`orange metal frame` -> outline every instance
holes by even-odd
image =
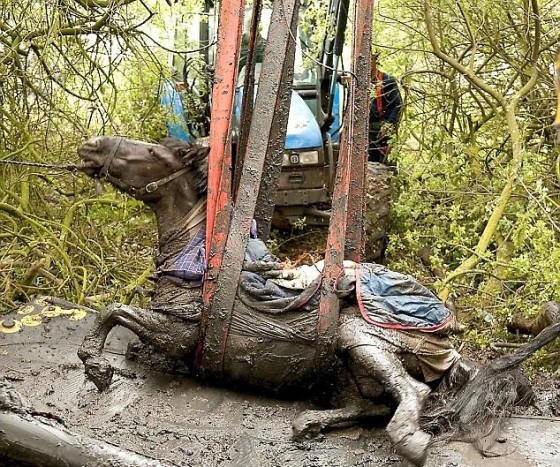
[[[202,369],[212,374],[221,374],[230,320],[250,224],[255,209],[256,195],[262,177],[265,155],[272,158],[270,147],[259,145],[259,133],[255,128],[255,139],[251,143],[251,129],[249,135],[248,153],[258,145],[258,154],[249,154],[240,177],[240,189],[249,187],[250,193],[237,198],[238,205],[233,212],[231,191],[232,171],[230,129],[243,21],[244,0],[223,0],[220,13],[215,82],[212,95],[212,121],[210,135],[207,223],[206,239],[208,271],[204,286],[205,311],[203,319],[204,349]],[[344,256],[357,262],[361,259],[363,236],[364,196],[367,167],[367,140],[369,103],[369,80],[371,57],[371,35],[373,16],[373,0],[357,0],[353,25],[352,72],[355,82],[350,86],[348,111],[336,173],[336,181],[332,204],[332,212],[325,256],[325,266],[317,329],[325,357],[333,352],[340,307],[336,295],[336,281],[341,274]],[[283,86],[270,88],[268,97],[255,102],[256,125],[266,120],[270,139],[277,128],[272,128],[275,116],[289,110],[280,104],[270,107],[270,95],[275,93],[275,102],[290,101],[281,96],[287,87],[284,80]],[[284,79],[291,83],[292,77],[275,74],[274,70],[267,75],[264,61],[260,88],[266,87],[266,82]],[[295,0],[283,0],[282,7],[289,27],[294,28],[293,19]],[[291,40],[292,32],[278,34],[274,48]],[[331,359],[323,358],[326,363]]]

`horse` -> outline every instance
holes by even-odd
[[[222,373],[211,381],[233,387],[250,388],[282,395],[321,395],[331,409],[305,411],[293,423],[294,438],[311,437],[330,427],[354,423],[364,419],[390,415],[386,431],[397,452],[417,466],[424,465],[432,439],[426,428],[445,424],[444,418],[468,426],[472,420],[465,412],[476,412],[484,402],[454,404],[450,410],[440,408],[429,417],[423,409],[435,383],[444,381],[458,389],[454,401],[470,402],[478,390],[478,397],[486,397],[494,377],[460,355],[444,332],[396,329],[366,322],[350,286],[341,301],[341,308],[331,361],[327,365],[319,361],[323,355],[316,324],[318,319],[317,302],[293,294],[273,302],[253,300],[246,292],[250,287],[243,281],[268,281],[259,275],[243,275],[239,283],[222,364]],[[155,214],[158,230],[158,247],[155,259],[156,270],[153,295],[148,309],[113,303],[100,312],[78,351],[87,375],[101,392],[109,387],[114,371],[102,354],[105,341],[112,327],[122,326],[131,330],[144,342],[169,357],[186,363],[194,376],[205,378],[198,365],[203,334],[202,317],[203,303],[200,271],[178,271],[177,265],[187,246],[199,256],[204,254],[204,231],[206,216],[207,147],[170,138],[156,144],[109,136],[91,138],[77,149],[82,162],[79,170],[89,176],[103,180],[146,204]],[[519,350],[521,357],[499,368],[509,371],[528,355],[560,333],[560,327],[555,324],[545,337],[537,337],[529,350]],[[511,407],[526,391],[525,379],[508,378],[513,396],[506,401]],[[265,249],[263,254],[248,257],[245,270],[269,255],[262,243],[258,248]],[[396,406],[392,412],[378,400],[385,394],[390,396]],[[269,271],[270,277],[279,276],[276,264]],[[482,386],[473,391],[473,384],[482,382]],[[280,273],[284,280],[294,276]],[[356,278],[345,277],[355,284]]]

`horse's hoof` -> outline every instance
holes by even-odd
[[[302,412],[291,425],[293,430],[292,435],[293,440],[300,441],[308,439],[314,438],[320,435],[322,430],[324,427],[320,420],[312,413]]]
[[[84,363],[86,376],[92,381],[100,392],[105,391],[110,385],[114,374],[114,370],[106,360],[102,358],[92,358],[86,360]]]
[[[407,435],[397,442],[394,442],[395,448],[397,452],[411,462],[416,466],[421,467],[425,464],[428,454],[428,447],[431,439],[430,435],[420,430]]]
[[[86,360],[87,360],[93,357],[93,352],[85,346],[83,345],[77,350],[77,355],[81,361],[85,364]]]

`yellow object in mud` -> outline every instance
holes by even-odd
[[[27,315],[36,311],[36,307],[33,305],[29,304],[25,306],[19,309],[18,308],[17,314]]]
[[[43,323],[42,322],[42,318],[40,314],[36,314],[38,315],[30,315],[24,316],[21,320],[22,325],[28,327],[34,327],[38,326]]]
[[[42,324],[46,320],[59,317],[66,317],[72,321],[77,321],[87,317],[87,311],[79,308],[66,308],[56,305],[51,304],[43,297],[39,297],[17,310],[17,315],[24,315],[18,320],[7,318],[0,320],[0,333],[13,333],[21,331],[25,327],[36,327]]]
[[[72,313],[69,319],[73,321],[81,320],[87,316],[87,312],[85,310],[77,309],[71,309]]]
[[[10,320],[9,322],[5,322],[8,320],[4,320],[0,321],[0,333],[5,333],[7,334],[19,332],[22,328],[23,326],[21,322],[17,320]]]
[[[39,314],[45,317],[52,318],[63,315],[71,315],[73,311],[72,309],[64,309],[59,306],[48,306]]]

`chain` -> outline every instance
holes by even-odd
[[[44,168],[68,170],[74,172],[79,168],[74,164],[51,164],[35,162],[28,162],[20,161],[5,159],[0,159],[0,164],[10,165],[25,166]]]

